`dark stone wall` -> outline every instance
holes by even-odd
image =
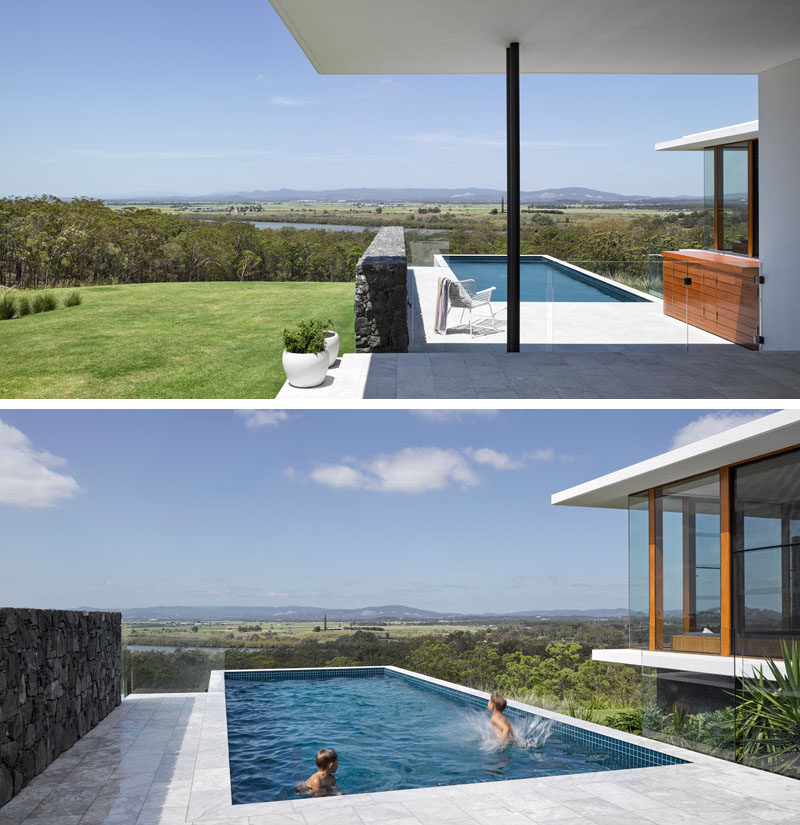
[[[357,352],[407,352],[409,343],[408,318],[407,264],[403,227],[383,227],[378,233],[357,264],[355,287],[355,340]]]
[[[7,802],[58,756],[103,719],[121,700],[121,613],[0,608],[0,807]]]

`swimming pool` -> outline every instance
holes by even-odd
[[[393,668],[371,667],[340,670],[266,671],[225,672],[225,690],[232,800],[234,804],[298,798],[295,786],[315,772],[314,758],[319,747],[331,747],[339,754],[338,785],[343,794],[383,791],[682,763],[679,758],[511,707],[505,712],[528,746],[499,748],[490,735],[486,699]]]
[[[520,272],[520,299],[524,302],[647,302],[648,298],[634,291],[628,291],[570,265],[544,256],[531,255],[521,257]],[[503,255],[440,255],[437,261],[449,268],[459,280],[474,279],[476,292],[495,285],[495,291],[492,296],[492,301],[507,301],[507,258]]]

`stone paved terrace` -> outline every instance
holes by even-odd
[[[515,354],[473,351],[390,354],[347,354],[337,361],[320,387],[299,390],[285,383],[276,400],[298,403],[364,399],[596,399],[787,399],[800,397],[800,352],[752,352],[734,345],[681,347],[654,345],[649,347],[597,348],[563,348],[550,351],[535,350]]]
[[[665,315],[661,299],[646,295],[649,300],[641,302],[522,302],[520,308],[520,340],[522,348],[536,346],[575,347],[674,346],[713,345],[728,346],[729,341]],[[461,325],[462,310],[450,310],[446,335],[434,332],[435,304],[438,281],[444,270],[440,267],[415,267],[409,270],[408,279],[410,348],[415,351],[431,352],[452,351],[506,351],[506,302],[492,301],[499,328],[497,332],[477,332],[470,338],[466,313]],[[487,316],[485,309],[475,315]]]
[[[284,384],[277,397],[281,401],[301,403],[371,399],[784,399],[800,397],[800,352],[763,351],[755,353],[664,315],[660,303],[523,303],[521,310],[521,354],[507,354],[504,330],[471,338],[466,330],[452,326],[446,335],[436,335],[431,328],[439,267],[413,267],[408,274],[410,353],[347,354],[338,360],[320,387],[300,390]]]
[[[797,823],[800,806],[800,782],[614,732],[620,738],[637,741],[691,760],[688,764],[348,796],[232,806],[230,802],[224,706],[220,691],[203,694],[168,694],[131,696],[0,810],[0,825],[285,825],[517,825],[553,823],[557,825],[661,825]]]

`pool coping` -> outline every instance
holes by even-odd
[[[663,299],[611,279],[571,263],[546,254],[525,254],[520,256],[522,263],[527,258],[544,259],[554,264],[566,267],[621,291],[629,293],[647,302],[663,304]],[[456,277],[453,271],[445,260],[445,256],[452,258],[506,258],[507,256],[499,253],[495,255],[437,253],[434,257],[434,267],[445,267]]]
[[[221,819],[271,813],[289,813],[297,810],[296,806],[303,806],[303,811],[315,805],[326,810],[327,806],[345,804],[349,806],[374,805],[377,799],[388,802],[427,798],[440,799],[444,795],[496,793],[504,788],[521,792],[526,788],[535,789],[535,783],[556,779],[575,779],[575,774],[517,779],[345,795],[334,797],[233,804],[231,800],[231,789],[225,691],[225,673],[329,671],[342,673],[379,668],[488,701],[489,693],[393,666],[370,666],[333,668],[267,668],[214,670],[210,675],[206,702],[189,805],[189,820],[202,818]],[[644,772],[680,770],[703,765],[717,771],[726,768],[755,771],[732,762],[596,724],[509,699],[509,706],[523,712],[542,716],[596,734],[618,740],[681,760],[683,764],[663,765],[581,773],[582,782],[596,781],[600,778],[639,776]]]

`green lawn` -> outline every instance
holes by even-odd
[[[63,297],[73,290],[53,290],[60,304],[55,311],[0,322],[0,398],[273,398],[285,380],[281,364],[283,327],[308,318],[331,319],[341,338],[341,352],[354,352],[353,283],[221,283],[150,284],[80,288],[83,303],[77,307],[63,308]]]

